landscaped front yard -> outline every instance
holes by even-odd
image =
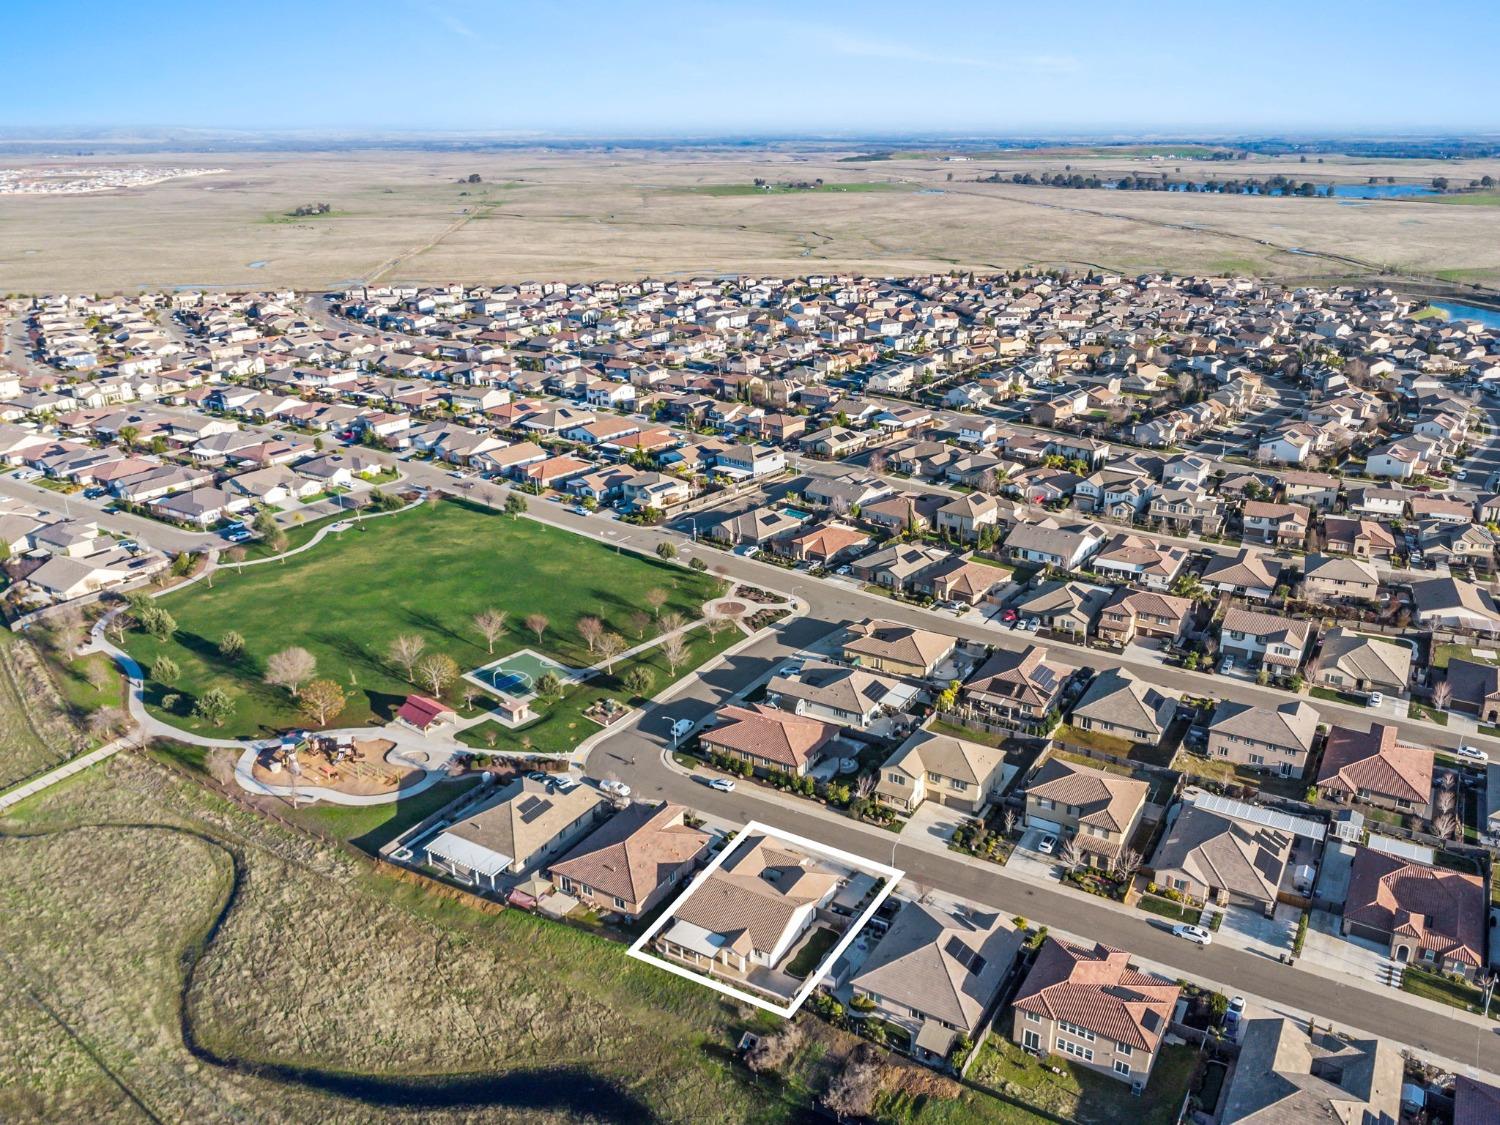
[[[1402,989],[1412,994],[1444,1003],[1476,1013],[1480,1011],[1484,1002],[1484,994],[1482,990],[1464,981],[1455,981],[1439,975],[1426,972],[1408,965],[1402,976]]]
[[[1130,1084],[1097,1074],[1060,1056],[1038,1059],[1010,1041],[998,1029],[983,1046],[968,1075],[972,1081],[997,1089],[1053,1116],[1087,1125],[1129,1122],[1133,1125],[1172,1125],[1176,1120],[1198,1062],[1198,1052],[1189,1045],[1163,1047],[1142,1096],[1134,1097]],[[1048,1065],[1059,1066],[1063,1074],[1053,1074]]]
[[[594,541],[542,524],[445,501],[361,523],[283,562],[218,573],[211,589],[204,581],[156,600],[176,620],[177,631],[164,643],[136,630],[127,635],[126,648],[149,671],[160,656],[168,656],[181,670],[171,684],[148,682],[147,705],[177,726],[224,737],[259,736],[310,724],[286,689],[263,683],[267,658],[293,645],[307,649],[317,660],[316,675],[341,685],[349,701],[330,725],[351,726],[388,718],[414,686],[387,655],[396,636],[414,633],[426,643],[423,655],[446,654],[465,672],[520,648],[532,648],[573,667],[596,663],[577,627],[582,616],[596,616],[630,645],[656,635],[659,626],[645,599],[652,589],[667,595],[662,610],[692,620],[718,591],[715,579],[677,566],[610,549]],[[193,701],[211,687],[222,687],[232,696],[233,709],[221,727],[191,716]],[[506,612],[509,619],[491,654],[472,617],[488,608]],[[244,654],[235,660],[220,655],[219,642],[231,630],[244,636]],[[524,622],[533,613],[548,619],[540,638]],[[445,695],[455,703],[463,685],[456,680]],[[179,696],[169,714],[161,706],[167,695]]]

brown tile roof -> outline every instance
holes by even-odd
[[[749,708],[732,705],[722,708],[717,715],[722,724],[703,733],[702,741],[710,745],[768,760],[793,769],[804,767],[837,732],[834,725],[753,703]]]
[[[927,667],[938,662],[952,650],[956,643],[953,637],[886,620],[875,619],[851,626],[852,637],[844,644],[845,651],[857,656],[864,655],[896,661],[914,666]]]
[[[748,838],[733,857],[699,884],[673,912],[673,918],[731,938],[744,934],[755,950],[766,952],[774,948],[798,908],[819,900],[838,883],[836,874],[815,869],[810,858],[773,843],[763,835]]]
[[[1091,824],[1117,831],[1124,831],[1147,796],[1151,787],[1147,782],[1081,766],[1053,756],[1044,763],[1033,776],[1026,790],[1027,795],[1043,798],[1080,809],[1078,819],[1081,824]]]
[[[1091,948],[1069,944],[1048,938],[1013,1002],[1017,1009],[1086,1028],[1097,1035],[1154,1053],[1165,1031],[1181,989],[1169,980],[1131,968],[1128,953],[1098,943]]]
[[[1487,917],[1485,885],[1481,877],[1418,863],[1372,849],[1360,848],[1353,861],[1344,912],[1347,921],[1411,939],[1418,950],[1432,949],[1439,958],[1456,960],[1475,966],[1482,964]]]
[[[665,802],[658,804],[634,804],[616,815],[550,868],[554,877],[563,876],[634,905],[644,901],[681,866],[694,860],[707,846],[712,837],[707,832],[687,826],[683,821],[685,807]]]
[[[963,686],[965,694],[989,695],[1024,703],[1044,710],[1053,701],[1069,673],[1069,669],[1047,663],[1045,650],[1034,645],[1019,653],[998,649]]]
[[[1435,754],[1429,749],[1398,743],[1396,727],[1376,722],[1367,733],[1336,725],[1329,731],[1317,784],[1343,789],[1355,794],[1363,789],[1382,796],[1406,800],[1425,806],[1431,796]]]

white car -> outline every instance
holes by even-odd
[[[1366,702],[1366,706],[1372,708],[1378,708],[1382,706],[1384,701],[1383,693],[1379,692],[1371,692],[1367,698]]]
[[[623,782],[613,779],[600,782],[599,787],[602,792],[622,799],[630,796],[631,790],[629,786]]]
[[[1206,946],[1212,943],[1212,934],[1206,929],[1200,926],[1189,924],[1178,924],[1173,926],[1172,931],[1173,935],[1183,938],[1199,945]]]
[[[566,774],[559,774],[551,777],[551,782],[554,787],[561,792],[566,793],[571,791],[579,786],[579,781],[575,778]]]
[[[1042,854],[1050,855],[1054,853],[1058,842],[1056,836],[1050,834],[1043,837],[1037,844],[1037,851]]]
[[[718,777],[711,779],[708,783],[708,787],[717,791],[728,793],[734,791],[735,787],[735,781],[729,778]]]
[[[1479,748],[1463,744],[1457,747],[1456,752],[1457,756],[1477,762],[1482,763],[1486,763],[1490,760],[1487,752]]]

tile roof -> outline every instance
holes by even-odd
[[[1479,876],[1425,865],[1369,848],[1359,848],[1352,863],[1344,912],[1345,921],[1411,939],[1417,950],[1433,950],[1440,959],[1453,959],[1476,967],[1483,964],[1488,910],[1484,880]]]
[[[815,861],[763,836],[747,837],[735,854],[697,886],[673,912],[674,919],[732,938],[744,934],[755,951],[771,952],[800,908],[821,899],[838,883],[836,874],[816,869]]]
[[[1053,757],[1046,760],[1033,775],[1027,787],[1027,795],[1052,800],[1058,804],[1076,807],[1080,810],[1077,818],[1080,824],[1097,825],[1117,832],[1125,830],[1148,795],[1151,787],[1147,782],[1078,765],[1064,759]]]
[[[1364,733],[1341,726],[1333,726],[1328,734],[1317,784],[1344,789],[1355,794],[1365,790],[1377,795],[1409,801],[1425,806],[1431,797],[1434,755],[1430,749],[1398,743],[1395,726],[1377,723]]]
[[[1082,1027],[1108,1039],[1154,1053],[1165,1032],[1180,989],[1174,982],[1130,967],[1128,953],[1099,943],[1091,947],[1077,946],[1048,938],[1015,998],[1015,1008]]]
[[[799,716],[760,704],[753,704],[749,707],[730,705],[720,709],[716,717],[722,724],[702,733],[702,740],[710,745],[768,760],[793,769],[804,768],[837,733],[837,726],[813,719]]]
[[[643,902],[683,864],[690,863],[706,849],[712,837],[708,832],[686,826],[683,819],[686,809],[680,805],[663,802],[656,804],[635,803],[613,817],[549,869],[554,877],[563,876],[634,905]]]

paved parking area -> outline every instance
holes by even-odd
[[[1058,867],[1054,857],[1044,855],[1036,850],[1037,845],[1044,836],[1051,834],[1048,830],[1032,828],[1025,831],[1006,865],[1007,870],[1013,874],[1039,882],[1055,884],[1058,880]]]
[[[1215,940],[1274,959],[1291,950],[1297,924],[1301,911],[1287,904],[1278,904],[1275,915],[1270,917],[1254,909],[1241,906],[1230,906],[1224,912],[1224,917]]]
[[[1313,911],[1301,958],[1302,968],[1325,970],[1380,984],[1389,984],[1392,973],[1392,964],[1383,947],[1374,942],[1342,935],[1339,931],[1339,917],[1324,911]]]

